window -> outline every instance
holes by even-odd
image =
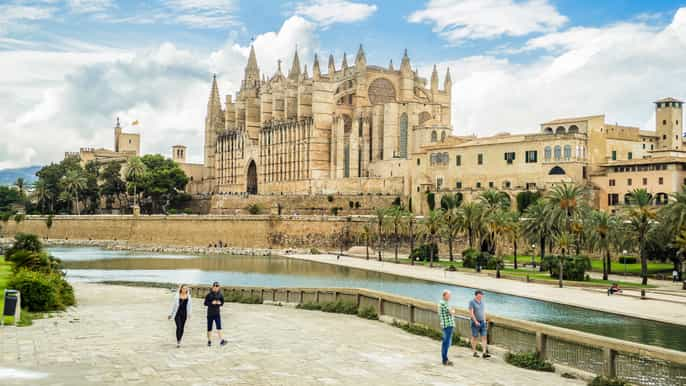
[[[662,185],[664,181],[663,177],[659,177],[658,182],[661,186]]]
[[[642,183],[643,185],[647,185],[648,180],[646,180],[648,179],[644,177],[643,179],[642,177]]]
[[[400,158],[406,159],[408,151],[408,117],[406,113],[401,114],[400,123]],[[362,119],[360,119],[360,136],[362,136]]]
[[[535,150],[530,150],[525,152],[525,162],[528,163],[536,163],[537,161],[537,151]]]
[[[614,179],[610,179],[609,182],[609,186],[615,186],[616,183]]]
[[[571,146],[569,145],[565,145],[564,148],[564,159],[566,160],[570,160],[571,158]]]
[[[557,162],[558,161],[561,159],[561,147],[558,145],[557,144],[554,148],[554,158]]]
[[[650,147],[651,150],[654,150],[654,144],[651,144]]]
[[[437,133],[436,131],[432,131],[431,136],[431,142],[437,142]]]
[[[617,153],[614,149],[611,153],[611,158],[613,161],[617,160]]]
[[[481,183],[480,182],[476,182],[476,187],[477,189],[481,188]]]
[[[628,160],[632,160],[633,156],[632,152],[628,152],[627,157]]]
[[[627,181],[627,186],[632,186],[632,178],[628,178]]]
[[[512,164],[515,159],[515,153],[513,152],[505,152],[504,154],[504,158],[507,163],[508,164]]]
[[[548,161],[551,159],[551,148],[550,146],[546,146],[544,150],[544,158],[547,162]]]
[[[511,182],[509,181],[504,181],[503,184],[503,188],[509,189],[511,186]]]
[[[483,163],[483,154],[481,153],[480,152],[477,156],[477,161],[478,165],[482,165]]]
[[[614,206],[618,205],[619,199],[619,195],[616,193],[612,193],[608,194],[608,206]]]
[[[526,182],[526,189],[528,190],[532,189],[536,189],[536,183],[532,182],[528,182],[527,184]]]
[[[442,189],[443,183],[443,177],[437,177],[436,180],[436,190],[439,191]]]
[[[462,187],[462,183],[461,181],[457,181],[456,184],[456,189],[461,189]]]
[[[441,142],[445,142],[446,137],[446,133],[444,130],[441,134]]]
[[[666,125],[667,122],[668,121],[664,120],[662,121],[663,125]]]
[[[489,184],[489,188],[494,188],[494,182],[490,181]]]
[[[420,163],[420,158],[418,158],[417,160],[417,164],[419,167]]]
[[[646,145],[644,142],[642,145],[643,150],[644,149],[646,149]]]
[[[456,155],[456,166],[460,166],[461,164],[461,155]]]

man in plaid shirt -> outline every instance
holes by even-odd
[[[448,360],[448,350],[452,342],[452,336],[455,325],[454,317],[455,311],[450,309],[448,305],[451,297],[450,291],[444,290],[442,294],[442,299],[439,304],[438,311],[441,327],[443,330],[443,335],[441,355],[442,355],[442,364],[448,366],[452,366],[454,363]]]

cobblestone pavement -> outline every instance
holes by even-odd
[[[169,290],[90,284],[75,284],[79,306],[54,317],[35,321],[33,326],[24,328],[8,327],[0,328],[0,385],[48,385],[134,384],[155,385],[492,385],[580,385],[580,381],[565,379],[556,374],[534,372],[513,367],[496,358],[488,360],[473,358],[465,348],[452,348],[453,368],[440,366],[439,342],[409,334],[380,322],[364,320],[357,317],[265,305],[226,304],[223,311],[224,330],[229,342],[224,348],[215,343],[211,348],[206,347],[204,308],[198,298],[194,299],[192,317],[188,324],[182,348],[175,348],[174,323],[167,320],[171,297]]]

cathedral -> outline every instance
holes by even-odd
[[[251,48],[240,89],[234,96],[227,95],[223,101],[215,77],[212,84],[205,122],[204,169],[201,179],[210,185],[206,188],[213,193],[286,194],[328,194],[342,192],[349,194],[384,194],[407,195],[411,154],[427,143],[444,141],[451,132],[451,73],[446,73],[443,86],[439,87],[438,75],[435,66],[429,84],[412,67],[406,51],[398,69],[394,68],[392,61],[387,67],[368,65],[361,45],[351,65],[345,55],[338,67],[333,56],[329,56],[326,68],[322,70],[319,57],[315,55],[310,76],[306,65],[302,66],[296,49],[290,68],[284,73],[279,62],[277,72],[270,76],[261,75],[254,48]]]

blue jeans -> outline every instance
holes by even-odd
[[[452,327],[447,327],[443,328],[443,336],[441,353],[442,357],[442,362],[445,363],[448,361],[448,350],[451,345],[452,341],[453,327],[451,326]]]

